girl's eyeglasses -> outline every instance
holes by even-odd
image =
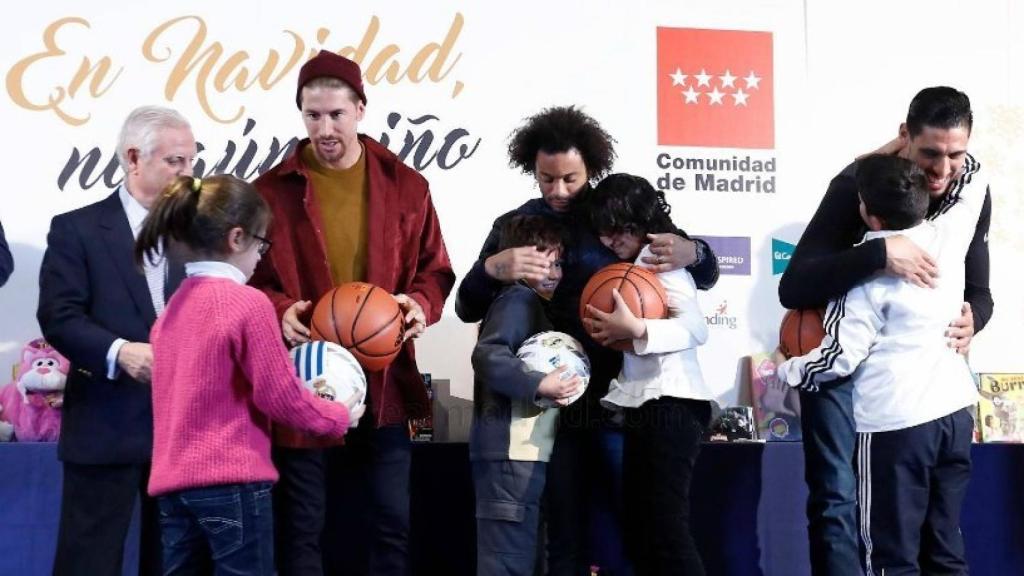
[[[261,257],[266,254],[272,246],[272,242],[268,239],[264,237],[254,234],[252,234],[253,238],[254,238],[260,242],[257,248],[258,253]]]

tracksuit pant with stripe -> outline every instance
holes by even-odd
[[[971,464],[970,453],[974,422],[969,409],[964,408],[946,416],[912,427],[892,431],[858,434],[857,462],[861,536],[863,540],[867,573],[875,576],[932,575],[968,575],[960,524],[961,509],[970,476]]]

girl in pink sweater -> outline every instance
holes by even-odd
[[[320,435],[341,437],[358,418],[363,409],[350,410],[357,398],[349,398],[344,405],[318,398],[298,380],[283,344],[279,323],[271,303],[262,292],[245,285],[260,258],[271,245],[264,237],[271,216],[268,207],[250,184],[226,174],[201,180],[183,176],[172,182],[150,212],[137,239],[136,262],[158,258],[164,248],[185,260],[188,278],[178,288],[153,327],[150,338],[154,357],[152,379],[154,448],[148,492],[159,500],[164,574],[187,574],[212,561],[218,573],[273,575],[273,527],[270,488],[279,476],[271,461],[271,421]]]

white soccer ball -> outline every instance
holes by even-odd
[[[590,363],[580,343],[570,335],[554,331],[547,331],[533,335],[522,344],[517,352],[517,357],[523,361],[530,369],[546,374],[563,365],[569,367],[563,374],[563,378],[569,378],[575,375],[579,376],[583,382],[580,392],[568,400],[570,404],[580,398],[585,390],[590,378]],[[553,402],[546,398],[541,398],[537,403],[546,408],[556,406]]]
[[[357,408],[365,403],[367,384],[365,374],[360,364],[350,352],[340,345],[323,341],[311,341],[295,347],[289,352],[295,366],[297,375],[313,393],[322,398],[342,403],[356,393],[359,401],[352,409]]]

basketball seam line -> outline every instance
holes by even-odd
[[[315,315],[316,308],[314,308],[314,313],[311,319],[311,328],[317,332],[322,337],[326,338],[326,332],[320,330],[316,321],[316,313]]]
[[[385,323],[372,334],[353,344],[353,347],[358,349],[359,346],[365,343],[378,335],[391,325],[395,319],[401,316],[401,311],[400,311],[394,315]],[[393,352],[389,352],[385,354],[371,354],[360,350],[360,353],[367,356],[386,356],[391,354]]]
[[[661,293],[658,289],[658,287],[645,276],[639,273],[634,276],[647,284],[658,296],[662,301],[663,307],[666,309],[666,315],[668,310],[667,295],[664,299],[661,297]],[[662,292],[664,289],[662,286]]]
[[[640,292],[632,281],[623,276],[624,277],[614,277],[603,281],[587,296],[591,297],[603,287],[607,284],[618,281],[621,283],[615,289],[619,290],[621,296],[622,291],[621,289],[623,284],[627,281],[633,286],[641,305],[641,317],[643,317],[644,304],[643,298]],[[589,302],[589,298],[588,300],[585,302]]]
[[[340,331],[335,318],[335,303],[338,291],[338,289],[334,289],[331,294],[330,321],[335,334],[336,340],[340,345],[342,343],[342,339],[340,335]]]
[[[637,287],[634,281],[629,278],[634,269],[637,268],[636,263],[629,263],[628,267],[622,277],[618,290],[621,296],[623,286],[628,281],[632,287],[633,287],[640,305],[639,317],[646,318],[646,311],[645,300],[642,293]],[[641,274],[637,274],[638,278]]]
[[[377,287],[372,285],[371,288],[364,299],[356,313],[352,323],[352,341],[353,343],[351,347],[356,349],[364,356],[377,358],[382,357],[386,357],[394,353],[393,351],[382,354],[365,352],[358,347],[380,334],[384,330],[393,323],[394,319],[401,316],[401,309],[373,333],[357,342],[355,338],[355,332],[358,321],[364,308],[368,303],[370,296]]]
[[[622,277],[618,278],[619,282],[618,286],[616,287],[621,297],[622,288],[625,283],[627,277],[634,266],[634,264],[630,263]],[[642,316],[643,308],[643,302],[641,297],[640,300],[641,314]],[[613,309],[614,307],[614,297],[613,299]]]
[[[363,300],[359,305],[359,307],[356,311],[352,320],[350,330],[350,341],[353,343],[351,347],[356,347],[356,343],[355,332],[358,321],[363,309],[366,305],[370,298],[370,296],[377,287],[371,285]]]

